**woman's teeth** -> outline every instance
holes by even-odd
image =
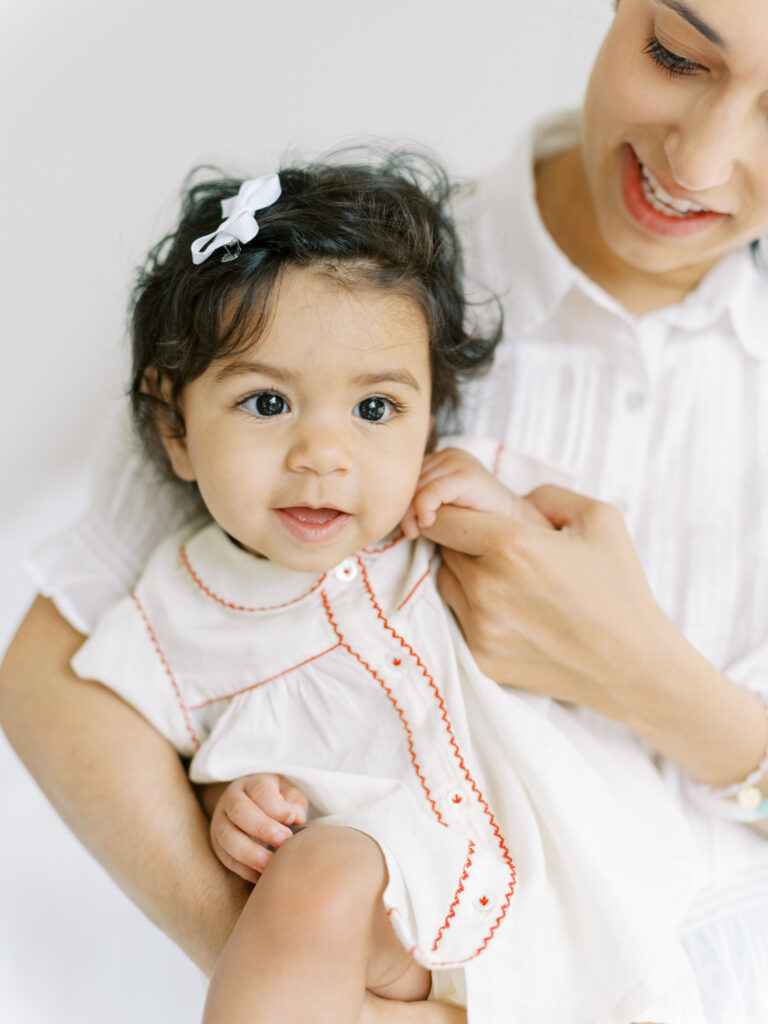
[[[653,176],[645,167],[641,165],[641,176],[643,192],[646,200],[654,209],[668,216],[681,218],[709,211],[688,201],[675,198],[666,193]]]

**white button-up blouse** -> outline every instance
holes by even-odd
[[[543,226],[534,200],[533,159],[577,140],[575,118],[559,118],[519,149],[509,164],[481,183],[463,225],[470,242],[472,278],[496,290],[504,306],[505,332],[491,375],[469,388],[463,431],[500,438],[513,450],[541,463],[540,477],[617,505],[623,512],[653,590],[662,607],[695,646],[722,672],[745,687],[768,692],[768,272],[747,248],[725,257],[682,303],[634,317],[569,262]],[[686,936],[713,1024],[753,1024],[768,1018],[768,841],[731,818],[734,804],[696,793],[673,765],[663,765],[666,781],[690,820],[706,867],[707,880],[689,916]]]

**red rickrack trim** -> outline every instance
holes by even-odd
[[[440,708],[441,715],[452,749],[466,780],[474,793],[490,824],[510,874],[510,884],[498,916],[489,933],[475,955],[486,947],[505,916],[516,885],[516,869],[503,836],[486,800],[469,771],[454,735],[443,697],[433,678],[417,653],[405,639],[399,635],[389,623],[377,602],[369,581],[365,567],[360,557],[356,555],[364,586],[375,611],[385,628],[415,660],[434,695]]]
[[[339,644],[361,664],[383,689],[399,717],[405,729],[409,751],[414,769],[428,800],[437,819],[442,825],[446,824],[432,795],[416,758],[411,729],[403,710],[397,702],[391,690],[387,685],[385,681],[345,640],[335,620],[325,591],[321,591],[321,599],[329,622],[339,640]]]
[[[146,612],[135,592],[130,594],[131,598],[136,606],[144,622],[154,648],[161,662],[173,689],[184,718],[186,728],[196,749],[200,749],[200,742],[196,735],[179,687]]]
[[[461,876],[460,877],[453,901],[450,905],[449,911],[443,924],[439,930],[432,947],[432,952],[436,951],[443,934],[449,927],[452,920],[455,916],[455,909],[458,904],[461,893],[464,891],[464,883],[467,879],[472,862],[473,855],[475,850],[475,845],[473,841],[469,839],[468,848],[468,853]]]
[[[310,589],[298,597],[282,603],[270,606],[252,607],[235,604],[227,601],[209,589],[192,567],[187,554],[186,545],[182,544],[178,550],[183,564],[195,584],[209,597],[223,606],[232,610],[249,613],[265,612],[285,608],[302,600],[319,588],[325,579],[327,574],[323,573]]]
[[[385,552],[405,540],[406,538],[405,534],[401,532],[395,536],[392,540],[381,546],[377,547],[369,547],[362,549],[363,553],[370,555],[376,555]]]
[[[341,645],[337,643],[317,654],[305,659],[299,663],[289,668],[280,671],[265,679],[232,692],[221,696],[210,698],[197,704],[190,705],[190,710],[198,710],[222,700],[230,699],[238,695],[264,685],[290,673],[311,662],[337,649]]]
[[[403,600],[397,607],[396,611],[400,611],[408,602],[419,587],[430,574],[432,567],[428,567],[421,577],[415,583],[412,588]]]
[[[505,446],[503,442],[499,442],[495,453],[492,465],[492,471],[495,476],[498,476],[500,471],[501,461]]]

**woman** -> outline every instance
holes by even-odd
[[[768,545],[768,277],[761,278],[747,245],[768,231],[767,10],[761,0],[744,0],[725,16],[718,0],[622,0],[590,80],[580,128],[566,122],[547,131],[507,169],[481,185],[467,228],[477,246],[476,276],[504,295],[508,329],[492,376],[470,395],[470,429],[502,437],[530,457],[532,485],[552,480],[563,487],[535,490],[532,501],[560,530],[552,534],[446,507],[427,535],[446,546],[442,586],[483,669],[497,680],[582,705],[585,720],[609,741],[626,726],[660,756],[672,792],[691,821],[708,875],[706,894],[692,911],[685,934],[713,1024],[751,1024],[768,1018],[764,964],[768,957],[768,854],[753,805],[768,789],[764,768],[768,729],[765,702],[754,692],[768,687],[768,589],[757,570]],[[42,597],[28,613],[2,668],[2,723],[11,740],[65,819],[137,903],[204,968],[210,968],[245,899],[245,886],[222,870],[209,851],[205,822],[174,753],[138,716],[99,688],[75,680],[67,664],[83,637]],[[82,633],[102,602],[130,583],[131,561],[126,554],[120,582],[104,578],[102,597],[73,595],[64,578],[43,580]],[[455,1011],[432,1003],[398,1007],[370,1002],[368,1020],[453,1020]],[[91,516],[89,557],[99,560],[98,536],[134,538],[130,508]],[[142,498],[133,513],[147,519]]]

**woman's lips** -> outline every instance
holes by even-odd
[[[331,508],[317,508],[300,506],[276,508],[275,512],[283,526],[297,539],[312,543],[325,542],[335,539],[341,532],[351,518],[350,514]]]
[[[656,180],[647,175],[644,183],[643,169],[632,147],[627,144],[623,148],[621,173],[622,195],[628,212],[639,225],[654,234],[671,238],[686,238],[702,232],[721,220],[727,215],[716,211],[704,210],[700,212],[693,210],[666,213],[652,205],[647,198],[646,189],[652,190]],[[657,205],[664,205],[663,198],[658,198]]]

